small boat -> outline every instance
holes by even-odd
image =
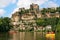
[[[46,38],[55,39],[55,33],[51,32],[47,33],[46,34]]]

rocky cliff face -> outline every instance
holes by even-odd
[[[12,13],[11,21],[12,19],[11,23],[12,23],[15,30],[17,30],[22,29],[20,30],[24,29],[23,30],[31,28],[29,29],[34,28],[37,29],[34,27],[38,26],[36,24],[36,19],[41,18],[47,18],[54,17],[58,17],[59,19],[59,14],[57,13],[53,14],[49,13],[47,13],[44,15],[43,16],[39,10],[39,6],[36,4],[32,4],[31,3],[30,8],[31,9],[19,8],[19,11],[18,11],[13,14]]]

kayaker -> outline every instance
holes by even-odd
[[[55,40],[55,32],[53,30],[52,32],[48,31],[46,34],[46,40]]]

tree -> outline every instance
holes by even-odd
[[[50,12],[51,13],[55,13],[57,11],[55,9],[51,9]]]
[[[41,13],[44,14],[47,12],[47,9],[45,8],[44,7],[42,11],[41,9]]]
[[[60,18],[47,18],[43,19],[38,19],[36,20],[36,24],[39,26],[44,26],[44,27],[48,25],[51,25],[52,26],[52,30],[55,30],[57,23],[58,25],[59,19]]]
[[[60,6],[59,8],[58,6],[56,11],[60,13]]]
[[[0,32],[5,32],[9,31],[12,27],[12,25],[10,25],[10,18],[6,17],[2,18],[1,16],[0,21]]]
[[[27,9],[26,8],[25,13],[29,13],[29,9]]]
[[[36,22],[38,26],[45,26],[46,24],[45,25],[45,20],[43,19],[37,19]]]
[[[55,30],[56,28],[57,23],[58,24],[59,19],[57,18],[47,18],[46,20],[45,18],[47,25],[51,25],[52,26],[52,30]]]

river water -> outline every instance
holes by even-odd
[[[19,32],[11,34],[7,33],[0,33],[0,40],[45,40],[43,36],[44,36],[43,33],[39,32]]]

